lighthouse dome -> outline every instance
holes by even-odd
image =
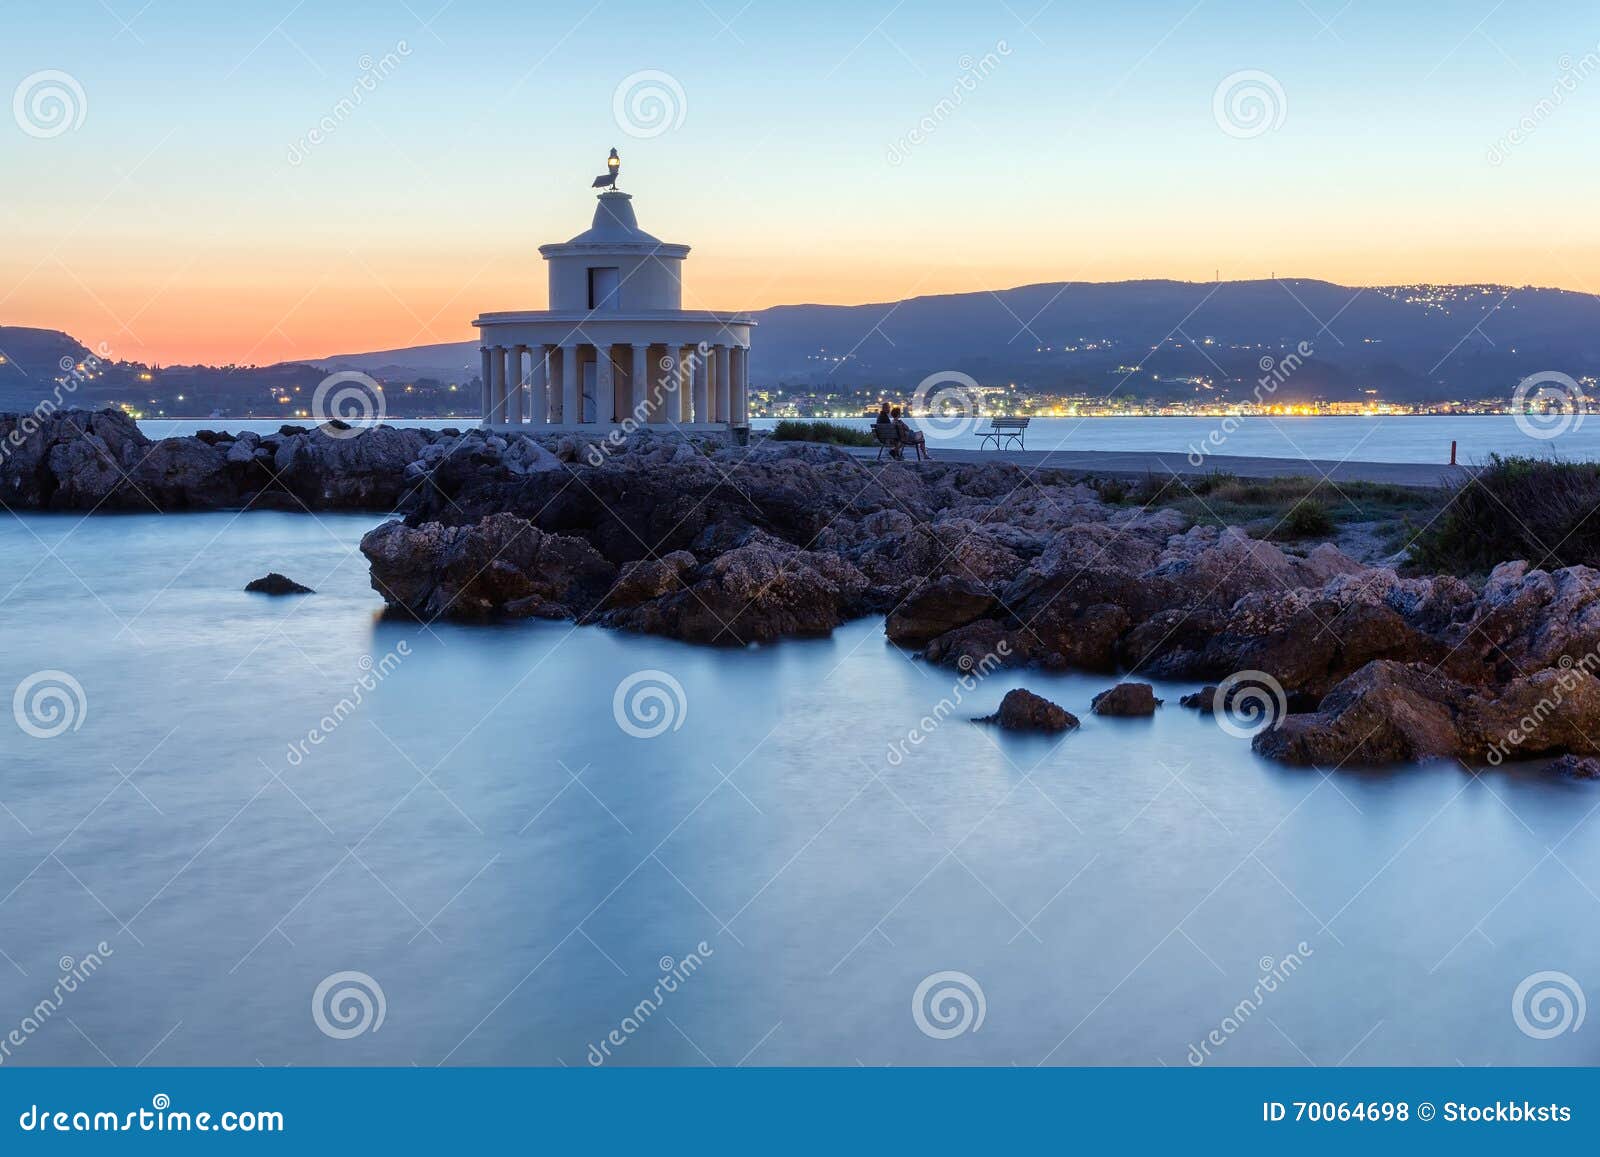
[[[682,265],[690,247],[663,242],[640,228],[628,193],[610,190],[600,194],[591,227],[564,243],[543,245],[539,250],[549,264],[549,303],[552,311],[639,313],[682,309]]]

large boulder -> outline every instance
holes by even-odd
[[[1007,692],[995,714],[976,718],[975,722],[994,723],[1005,729],[1021,731],[1061,732],[1079,726],[1079,720],[1060,706],[1026,689],[1019,688]]]
[[[1153,695],[1153,687],[1146,683],[1125,683],[1117,685],[1095,696],[1090,705],[1095,714],[1107,716],[1146,716],[1153,715],[1157,706],[1163,701]]]
[[[446,527],[434,522],[415,528],[390,520],[363,537],[360,548],[371,564],[371,584],[391,606],[426,621],[441,617],[472,619],[496,616],[566,618],[582,618],[598,604],[616,577],[616,569],[582,539],[545,533],[515,515],[500,514],[469,527]]]
[[[638,606],[609,613],[605,621],[612,626],[714,645],[738,646],[790,637],[821,636],[865,610],[869,583],[859,571],[837,556],[801,550],[760,537],[718,556],[685,577],[685,588]]]
[[[997,606],[997,599],[987,588],[969,580],[949,575],[919,587],[887,616],[885,631],[892,642],[908,646],[923,646],[940,636],[964,626],[986,615]]]
[[[925,659],[931,662],[952,665],[964,671],[989,671],[1000,667],[1025,663],[1031,658],[1026,642],[992,619],[980,619],[939,636],[928,644],[923,653]]]
[[[151,446],[129,472],[128,482],[138,494],[148,499],[159,509],[213,508],[234,505],[239,497],[233,484],[228,459],[231,444],[224,446],[195,437],[162,439]]]
[[[339,429],[329,424],[283,437],[277,444],[272,465],[281,485],[312,509],[394,509],[415,483],[407,474],[407,467],[420,458],[428,440],[420,430],[383,426]]]
[[[1457,625],[1450,641],[1479,658],[1501,680],[1508,680],[1521,673],[1557,664],[1564,657],[1593,671],[1600,667],[1600,572],[1588,566],[1576,566],[1551,572],[1530,567],[1526,560],[1505,563],[1493,569],[1469,619]]]
[[[1251,745],[1257,753],[1288,763],[1331,767],[1347,763],[1378,764],[1455,755],[1462,749],[1457,724],[1466,709],[1468,688],[1421,665],[1377,660],[1348,677],[1329,692],[1316,713],[1287,715],[1274,726],[1255,734]]]
[[[686,551],[675,551],[661,558],[635,560],[622,565],[615,583],[607,595],[604,606],[611,609],[633,607],[682,589],[684,585],[683,576],[698,566],[695,556]]]
[[[1324,698],[1316,712],[1288,715],[1253,738],[1256,752],[1285,762],[1323,766],[1394,763],[1445,757],[1494,763],[1563,752],[1600,756],[1592,736],[1600,736],[1600,681],[1580,668],[1550,668],[1493,689],[1475,686],[1447,678],[1428,665],[1376,660],[1341,682]]]

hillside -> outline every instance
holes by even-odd
[[[1306,343],[1312,352],[1274,392],[1278,401],[1371,399],[1405,402],[1508,398],[1518,379],[1553,369],[1579,378],[1600,375],[1600,301],[1582,292],[1486,285],[1354,288],[1321,281],[1295,279],[1206,283],[1155,281],[1044,284],[853,306],[802,304],[759,310],[750,373],[756,386],[910,388],[931,372],[957,370],[988,384],[1011,382],[1032,390],[1159,401],[1246,399],[1270,362]],[[467,341],[335,356],[268,367],[145,367],[123,362],[78,387],[82,400],[176,413],[293,414],[279,397],[307,397],[322,373],[359,369],[390,385],[390,414],[464,414],[476,408],[477,343]],[[30,409],[59,374],[61,358],[82,359],[85,347],[65,333],[0,326],[0,408]]]
[[[1309,342],[1314,354],[1277,393],[1283,400],[1360,398],[1373,389],[1387,400],[1416,401],[1506,396],[1521,376],[1554,368],[1577,377],[1600,372],[1600,303],[1586,293],[1496,286],[1398,286],[1360,289],[1312,279],[1206,283],[1139,281],[1111,283],[1053,283],[857,306],[803,304],[759,310],[750,372],[757,384],[910,386],[936,370],[961,370],[987,383],[1012,381],[1038,389],[1145,397],[1246,396],[1261,374],[1260,362]],[[476,343],[465,342],[321,359],[318,366],[420,374],[472,366]]]

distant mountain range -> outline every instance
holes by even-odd
[[[1600,300],[1580,292],[1490,285],[1351,287],[1303,278],[1205,283],[1158,281],[1045,284],[860,306],[792,305],[758,311],[751,360],[752,383],[818,390],[874,385],[908,390],[930,372],[955,370],[989,384],[1013,383],[1032,390],[1154,400],[1246,398],[1264,368],[1305,343],[1312,353],[1274,392],[1277,399],[1429,401],[1508,397],[1518,380],[1531,373],[1554,370],[1579,378],[1600,375]],[[254,406],[277,390],[314,385],[315,373],[355,368],[392,383],[429,382],[411,396],[420,404],[451,383],[469,384],[478,373],[475,341],[330,356],[276,367],[184,367],[178,378],[170,368],[155,377],[169,408],[175,381],[226,413],[236,404]],[[52,331],[0,326],[0,408],[28,408],[38,400],[38,383],[59,375],[59,360],[86,352],[74,338]],[[111,374],[103,387],[120,390],[123,375]]]
[[[1600,373],[1600,301],[1586,293],[1493,285],[1354,287],[1307,279],[1212,282],[1054,283],[858,306],[792,305],[757,311],[751,359],[751,379],[758,385],[911,387],[930,372],[957,369],[987,384],[1007,383],[1059,392],[1171,399],[1213,396],[1245,397],[1263,374],[1261,363],[1307,343],[1313,353],[1277,392],[1279,398],[1359,399],[1374,390],[1386,400],[1418,401],[1507,396],[1522,376],[1551,369],[1579,377]],[[477,345],[468,342],[318,359],[320,368],[358,368],[379,376],[474,371]]]

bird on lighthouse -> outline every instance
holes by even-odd
[[[592,184],[591,188],[615,188],[620,166],[620,159],[616,148],[612,148],[607,160],[608,172],[595,178]]]

